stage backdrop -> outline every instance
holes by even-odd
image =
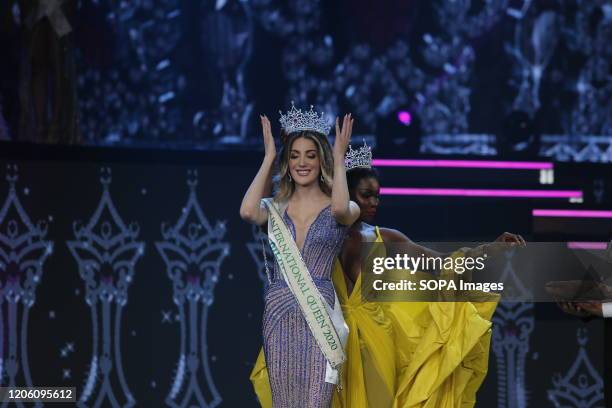
[[[261,344],[261,323],[264,281],[261,269],[261,245],[253,228],[239,219],[240,201],[260,162],[260,154],[215,154],[92,149],[39,148],[20,152],[0,161],[0,281],[2,385],[76,386],[81,407],[165,407],[257,407],[257,402],[248,378]],[[479,394],[478,407],[601,407],[602,330],[600,321],[585,323],[562,315],[554,305],[501,304],[496,314],[489,375]],[[532,237],[526,204],[503,205],[476,199],[469,205],[452,200],[411,198],[404,201],[390,200],[382,204],[380,224],[396,227],[415,239],[494,239],[494,232],[513,231]]]

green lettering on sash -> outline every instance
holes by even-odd
[[[297,300],[321,349],[330,363],[334,368],[344,360],[344,354],[341,349],[338,353],[337,333],[327,312],[325,302],[314,285],[294,242],[290,239],[291,234],[284,225],[275,205],[268,200],[264,200],[270,212],[268,236],[271,248],[277,263],[282,272],[283,276]]]

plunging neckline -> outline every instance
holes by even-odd
[[[310,224],[307,229],[302,248],[298,248],[302,255],[308,241],[309,235],[313,225],[317,222],[320,217],[327,208],[331,207],[331,203],[322,209],[321,209],[317,215],[314,219]],[[294,233],[294,240],[297,246],[297,231],[296,226],[290,215],[288,213],[288,205],[285,209],[285,214],[288,219],[291,223]]]

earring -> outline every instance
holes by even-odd
[[[289,182],[292,182],[292,179],[290,173],[288,173],[288,176]]]
[[[323,175],[321,174],[320,178],[321,182],[325,182]]]

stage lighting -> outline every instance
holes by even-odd
[[[377,122],[377,154],[385,156],[390,155],[396,155],[401,152],[403,154],[408,156],[418,154],[420,149],[421,137],[421,131],[418,116],[411,114],[409,110],[404,107],[400,107],[379,118]]]
[[[412,116],[409,111],[402,110],[397,113],[397,117],[400,122],[401,123],[406,126],[410,125],[412,121]]]

